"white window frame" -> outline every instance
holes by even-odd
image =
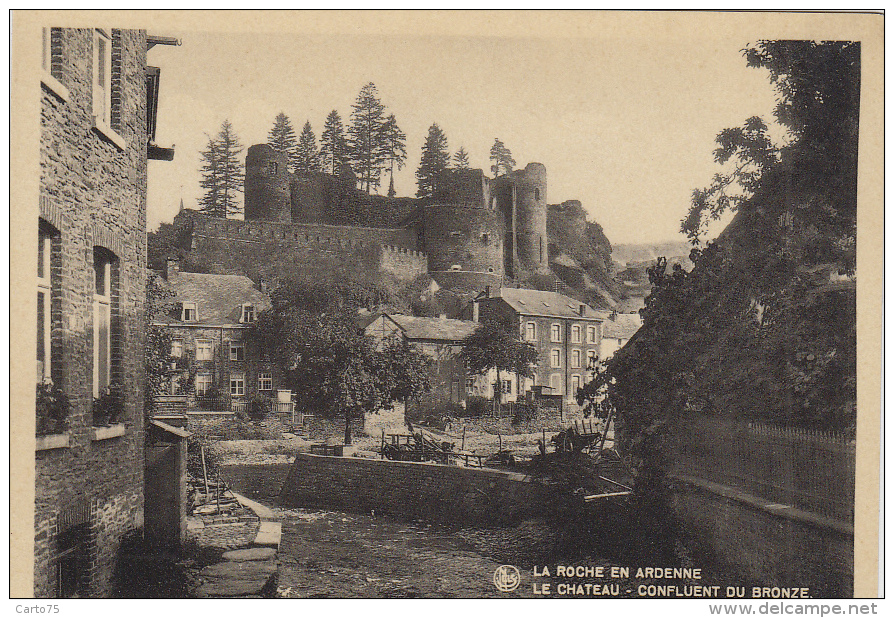
[[[550,366],[553,368],[561,368],[561,350],[558,348],[552,348],[550,356]]]
[[[112,259],[110,254],[95,246],[93,271],[94,277],[93,310],[93,394],[94,398],[98,398],[102,392],[111,382],[111,375],[112,341],[111,337],[112,325],[111,307],[112,281],[111,273]],[[104,332],[100,325],[104,322],[106,327]]]
[[[258,372],[258,391],[272,391],[273,387],[272,372]]]
[[[212,374],[206,373],[200,373],[196,375],[195,384],[195,392],[196,396],[204,396],[209,392],[213,384]]]
[[[181,309],[181,321],[186,322],[194,322],[198,321],[197,303],[193,302],[183,302]],[[192,312],[190,317],[189,311]]]
[[[562,343],[562,333],[561,324],[557,323],[552,323],[550,331],[552,343]]]
[[[581,350],[577,349],[573,349],[571,357],[571,368],[581,368]]]
[[[111,56],[112,38],[101,29],[94,29],[93,42],[93,74],[92,105],[94,121],[98,127],[107,129],[111,127],[111,89],[112,85],[111,70]]]
[[[42,28],[42,65],[41,82],[52,92],[64,102],[68,102],[70,95],[69,91],[61,82],[57,77],[52,74],[53,49],[52,42],[52,35],[54,28]]]
[[[240,397],[245,395],[245,377],[244,373],[235,373],[230,375],[230,396]]]
[[[245,361],[245,346],[243,342],[239,341],[230,341],[229,344],[229,361]],[[238,357],[240,356],[239,352],[241,349],[241,358]]]
[[[178,358],[182,357],[183,351],[183,346],[184,342],[182,338],[173,338],[171,341],[171,347],[170,356]]]
[[[466,382],[466,387],[467,391],[471,391],[475,388],[476,384],[475,385],[476,380],[474,376],[468,376]]]
[[[581,343],[581,328],[579,324],[574,324],[571,328],[571,343]]]
[[[582,387],[582,382],[580,374],[571,374],[571,390],[570,395],[574,398],[577,394],[577,390]]]
[[[587,361],[587,368],[589,369],[591,365],[591,359],[596,359],[598,363],[598,352],[595,350],[588,350],[586,355]]]
[[[526,323],[526,341],[537,341],[537,327],[536,322],[530,321]]]
[[[248,323],[255,322],[256,316],[255,305],[247,303],[242,305],[242,310],[240,318],[240,323]]]
[[[511,394],[512,390],[512,384],[510,379],[503,379],[501,387],[501,393],[506,394]]]
[[[587,329],[588,343],[594,344],[597,343],[597,326],[588,326]]]
[[[196,339],[196,361],[209,361],[213,360],[213,341],[209,339],[200,339]],[[207,348],[207,358],[201,351]]]
[[[39,242],[37,280],[37,295],[43,295],[43,313],[41,317],[42,337],[38,343],[43,347],[43,364],[38,366],[38,381],[42,382],[51,378],[52,372],[52,248],[53,234],[47,230],[39,229],[38,244]]]

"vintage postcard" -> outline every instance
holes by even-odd
[[[59,612],[69,598],[585,599],[636,612],[636,600],[717,613],[878,613],[881,326],[883,15],[865,13],[573,12],[57,12],[17,11],[12,14],[11,248],[12,342],[11,592],[23,612]]]

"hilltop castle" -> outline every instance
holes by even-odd
[[[254,278],[276,279],[292,268],[387,273],[404,282],[427,272],[444,288],[474,290],[549,272],[547,226],[547,172],[540,162],[495,178],[489,178],[479,169],[452,169],[445,172],[436,195],[428,199],[371,197],[357,190],[350,175],[338,177],[320,172],[300,175],[289,172],[286,157],[264,143],[248,148],[245,167],[244,220],[215,218],[187,209],[174,218],[186,247],[212,272],[223,274],[244,274]]]

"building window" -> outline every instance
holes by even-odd
[[[183,352],[183,339],[177,338],[172,339],[171,346],[171,356],[178,358],[182,356]]]
[[[581,376],[576,374],[571,376],[571,393],[570,393],[573,397],[577,395],[578,391],[581,387]]]
[[[540,192],[539,188],[535,188],[535,200],[540,200]]]
[[[581,343],[581,327],[578,325],[573,325],[571,329],[571,343]]]
[[[188,322],[193,322],[197,321],[197,307],[196,303],[192,302],[182,302],[182,308],[181,321]]]
[[[244,344],[241,342],[231,342],[229,350],[229,361],[244,361]]]
[[[262,372],[258,374],[258,391],[268,391],[272,390],[272,374],[269,372]]]
[[[550,384],[551,390],[553,395],[564,395],[563,375],[559,374],[552,374],[550,377]]]
[[[489,234],[485,232],[481,234],[481,238],[483,243],[487,244],[489,241]]]
[[[556,368],[561,366],[561,350],[557,349],[553,349],[551,352],[551,358],[550,356],[551,363],[551,367]]]
[[[561,336],[561,325],[555,323],[551,325],[551,342],[558,343],[562,341]]]
[[[468,377],[467,378],[466,385],[467,391],[471,391],[474,389],[475,385],[475,380],[474,376],[470,376]]]
[[[278,162],[272,161],[268,163],[268,170],[270,175],[276,175],[278,171],[278,167],[277,163]]]
[[[233,374],[230,378],[230,396],[244,396],[245,390],[244,374]]]
[[[211,340],[201,339],[196,339],[196,360],[201,361],[210,361],[213,357],[213,345]]]
[[[588,370],[595,371],[598,360],[597,352],[594,350],[587,350],[587,366]]]
[[[58,258],[54,259],[53,252],[53,239],[59,235],[49,225],[41,221],[39,225],[37,279],[37,381],[42,382],[52,377],[52,345],[53,269]]]
[[[571,363],[572,368],[579,368],[581,361],[581,350],[576,349],[572,351],[572,365]]]
[[[451,272],[452,271],[461,271],[462,269],[461,265],[455,264],[450,267]]]
[[[114,255],[106,250],[99,247],[94,247],[94,283],[93,306],[93,393],[94,397],[98,397],[111,381],[112,336],[111,338],[113,270]]]
[[[195,392],[197,396],[203,396],[208,394],[212,386],[212,376],[209,374],[197,374],[195,381]]]
[[[240,322],[245,323],[252,323],[255,319],[255,307],[250,304],[242,304],[242,313],[241,317]]]
[[[587,331],[588,343],[594,344],[597,343],[597,330],[596,326],[588,326]]]
[[[536,334],[536,322],[526,322],[526,339],[529,341],[535,341],[537,337]]]
[[[502,388],[501,392],[505,394],[510,394],[511,392],[511,381],[509,380],[502,380]]]
[[[111,39],[106,33],[98,29],[94,29],[94,49],[93,72],[94,76],[93,93],[93,113],[95,117],[95,122],[105,127],[111,127],[111,91],[112,87],[111,70]]]

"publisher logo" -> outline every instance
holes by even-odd
[[[495,571],[493,577],[493,582],[496,588],[501,592],[507,593],[516,589],[520,583],[520,572],[515,566],[509,565],[500,565]]]

